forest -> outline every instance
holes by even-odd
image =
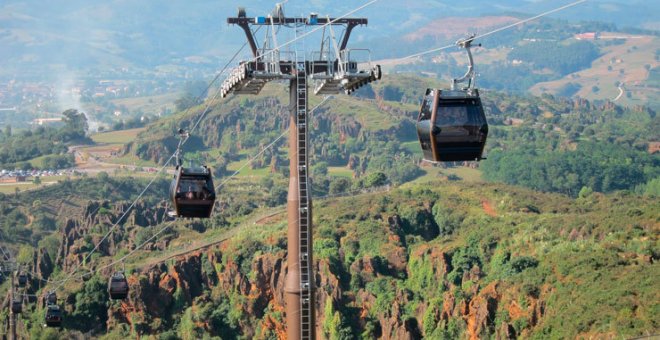
[[[616,145],[585,142],[578,145],[576,150],[554,151],[539,151],[532,149],[520,147],[504,152],[498,150],[490,153],[488,161],[483,163],[482,169],[485,179],[495,182],[500,182],[528,187],[536,190],[550,192],[559,192],[576,197],[582,188],[600,192],[610,192],[618,190],[638,190],[638,192],[660,197],[660,192],[654,192],[652,182],[660,177],[660,158],[650,155],[646,152],[634,150]]]
[[[75,110],[68,110],[63,113],[63,127],[48,127],[40,126],[33,130],[25,130],[18,133],[13,133],[10,125],[5,126],[4,131],[0,132],[0,141],[2,145],[0,149],[0,169],[12,169],[17,168],[25,170],[39,168],[39,165],[30,163],[32,159],[45,156],[42,163],[41,168],[46,169],[61,169],[73,166],[73,157],[66,154],[70,145],[79,144],[86,144],[92,142],[87,136],[88,125],[86,115]]]

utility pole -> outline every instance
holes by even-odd
[[[240,26],[245,33],[254,59],[240,62],[223,83],[220,93],[224,99],[229,93],[258,95],[268,81],[288,80],[290,100],[289,129],[289,170],[290,176],[287,203],[288,224],[287,239],[287,271],[284,288],[285,294],[287,336],[288,340],[315,339],[315,309],[314,292],[316,284],[313,271],[313,241],[311,184],[309,180],[308,103],[308,78],[315,82],[314,93],[323,95],[336,94],[340,92],[351,93],[360,87],[381,78],[380,65],[372,67],[369,59],[367,69],[359,69],[359,63],[352,58],[351,52],[363,55],[367,50],[350,50],[346,48],[353,27],[367,24],[367,18],[320,18],[314,14],[307,17],[285,17],[282,8],[279,4],[269,16],[247,17],[244,9],[239,8],[238,16],[228,18],[226,22]],[[322,39],[321,51],[313,55],[311,61],[306,60],[306,51],[293,50],[292,54],[283,53],[277,45],[276,36],[280,26],[292,27],[323,26],[329,30],[328,45],[332,39],[332,46],[325,47],[326,41]],[[258,48],[251,26],[263,26],[270,30],[270,37],[265,39],[263,47]],[[345,31],[340,45],[335,39],[333,26],[343,26]]]

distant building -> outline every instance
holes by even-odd
[[[597,32],[587,32],[583,33],[577,34],[573,37],[578,40],[597,40],[599,37],[599,33]]]
[[[62,120],[61,116],[60,118],[37,118],[32,121],[32,124],[41,125],[60,122],[62,121]]]
[[[0,183],[12,183],[25,182],[26,180],[26,176],[19,175],[19,176],[6,177],[0,178]]]

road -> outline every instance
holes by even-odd
[[[615,102],[621,98],[621,97],[624,93],[623,87],[625,83],[622,82],[618,87],[619,93],[616,98],[613,99],[613,102]]]

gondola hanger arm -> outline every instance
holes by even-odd
[[[474,70],[474,62],[473,57],[471,51],[472,43],[476,36],[476,34],[472,34],[466,38],[458,40],[456,43],[457,46],[466,50],[468,58],[468,69],[466,73],[461,77],[452,79],[451,90],[457,90],[456,86],[461,83],[468,82],[468,86],[464,89],[471,93],[474,88],[475,78],[476,74]],[[476,45],[481,47],[481,44]]]

